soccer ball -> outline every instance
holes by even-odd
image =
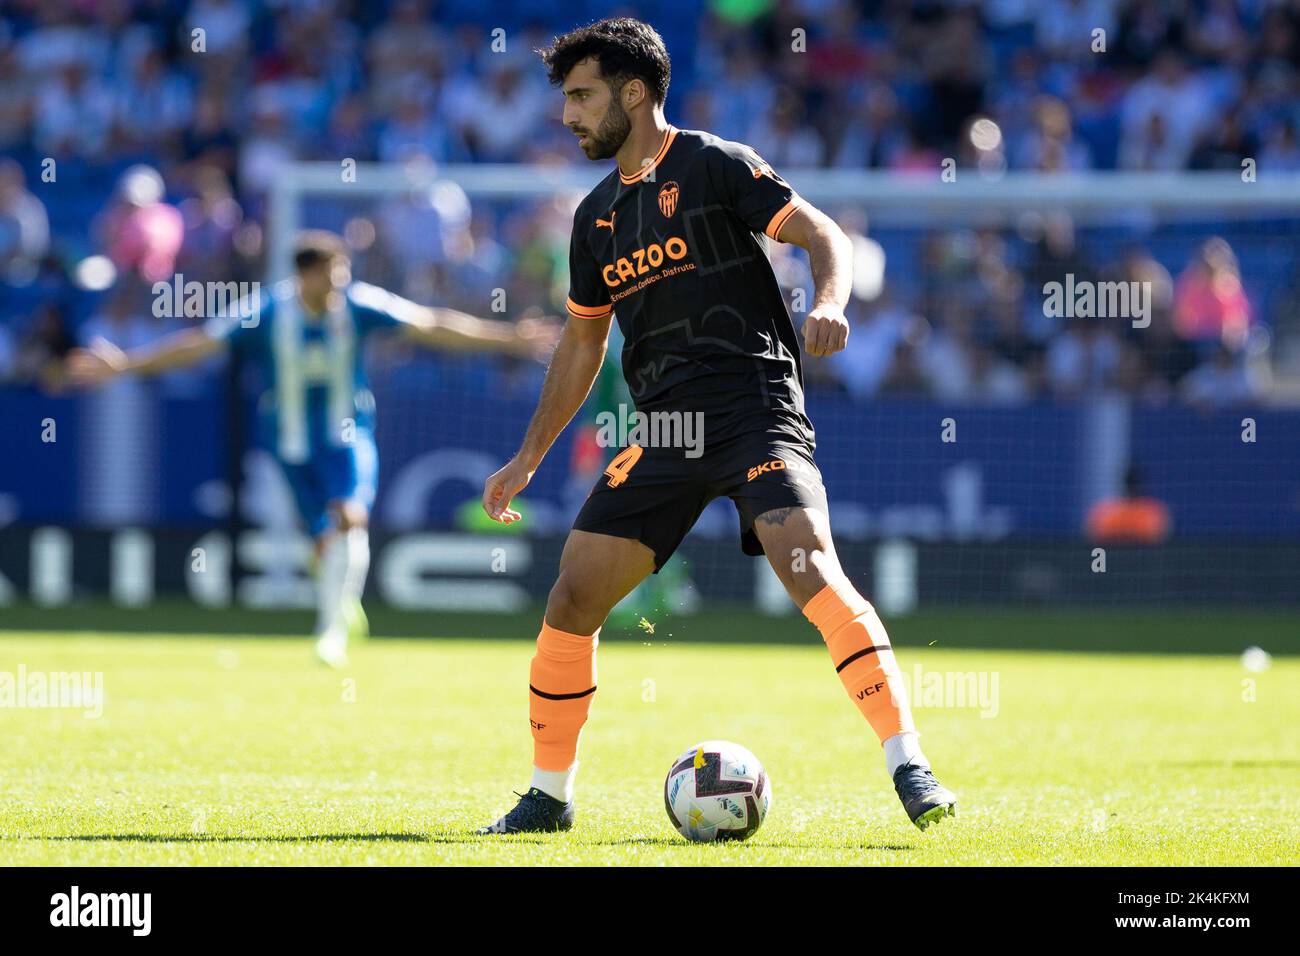
[[[700,743],[681,754],[673,763],[664,784],[665,807],[672,824],[683,837],[692,842],[711,842],[717,840],[743,840],[753,835],[766,817],[771,801],[772,788],[767,773],[754,754],[740,745],[726,741],[711,740]]]

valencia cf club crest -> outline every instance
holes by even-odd
[[[672,216],[676,210],[680,191],[678,184],[674,181],[669,181],[662,186],[658,194],[658,205],[663,216],[667,218]]]

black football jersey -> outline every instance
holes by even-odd
[[[814,446],[813,428],[805,412],[799,340],[767,255],[767,245],[803,201],[751,148],[707,133],[669,128],[659,153],[632,178],[617,168],[588,194],[575,212],[570,251],[569,311],[577,318],[603,318],[613,312],[623,335],[622,368],[638,411],[703,412],[704,442],[721,441],[741,433],[766,432],[796,438]]]

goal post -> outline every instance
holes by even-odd
[[[919,224],[944,216],[967,222],[994,213],[1067,208],[1083,221],[1118,212],[1156,211],[1169,215],[1214,213],[1226,216],[1291,216],[1300,211],[1300,175],[1264,176],[1253,180],[1233,172],[1185,172],[1151,173],[1114,171],[1062,173],[1012,172],[993,179],[959,168],[950,182],[938,175],[793,167],[781,175],[808,201],[821,205],[855,204],[889,220],[910,219]],[[469,197],[501,201],[535,199],[563,192],[586,194],[606,173],[604,167],[595,168],[505,164],[362,163],[298,162],[288,164],[273,181],[269,195],[268,278],[274,281],[290,275],[292,238],[301,224],[301,202],[309,195],[378,197],[427,188],[439,181],[456,182]]]

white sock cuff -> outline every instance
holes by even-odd
[[[930,766],[919,745],[919,733],[912,731],[897,734],[887,739],[883,743],[888,774],[892,778],[898,768],[908,763],[926,767]]]
[[[343,580],[344,596],[349,599],[355,600],[360,598],[364,590],[365,581],[370,565],[370,554],[368,530],[363,527],[350,529],[346,536],[346,561],[347,569]]]
[[[560,771],[548,771],[534,766],[530,785],[567,804],[573,800],[575,780],[578,764],[576,762],[566,770]]]
[[[364,527],[355,527],[348,530],[345,537],[350,550],[363,551],[368,553],[369,547],[368,528]]]
[[[339,619],[339,608],[348,566],[347,545],[342,536],[333,533],[326,542],[321,555],[316,582],[318,611],[316,627],[316,635],[323,635],[336,630],[341,626]]]

